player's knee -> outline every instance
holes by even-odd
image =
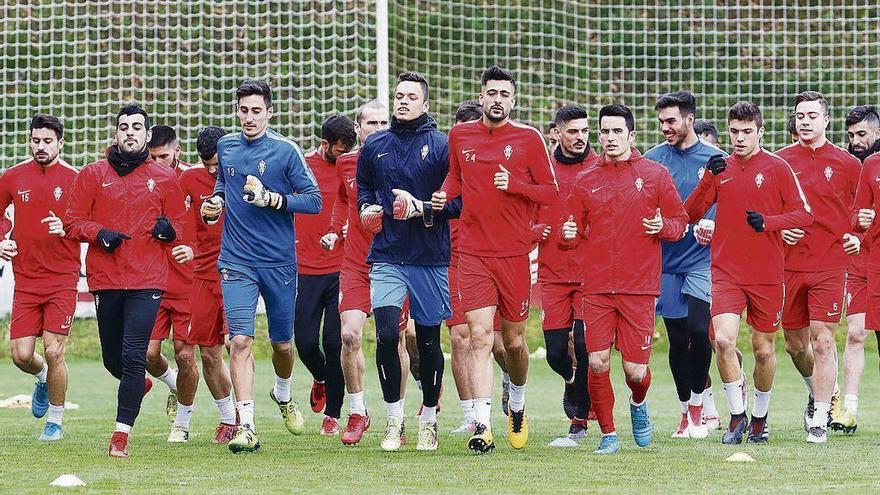
[[[452,350],[455,353],[465,353],[469,352],[470,348],[470,340],[467,335],[463,335],[459,333],[452,333],[450,338]]]
[[[832,353],[834,342],[833,334],[830,332],[823,332],[816,335],[812,338],[812,344],[814,353],[823,355]]]
[[[273,354],[292,354],[292,342],[273,342],[272,344]]]
[[[202,347],[200,349],[200,356],[203,367],[207,370],[214,370],[219,368],[223,363],[222,359],[222,355],[218,352],[214,352],[212,348]]]
[[[867,334],[864,330],[860,329],[856,330],[850,329],[847,335],[847,346],[857,346],[862,347],[865,345]]]
[[[790,339],[786,339],[785,344],[785,348],[787,353],[792,356],[799,356],[807,352],[807,348],[808,342],[806,339],[796,338],[792,338]]]
[[[342,327],[342,348],[351,351],[355,351],[360,349],[362,344],[362,334],[360,331],[347,327]]]
[[[191,367],[195,367],[195,355],[193,346],[185,345],[175,350],[175,360],[180,368]]]
[[[230,340],[229,347],[230,356],[234,357],[239,356],[249,356],[251,349],[251,343],[247,341],[247,337],[240,338],[234,338]]]
[[[603,373],[610,369],[610,355],[605,355],[606,353],[593,352],[589,354],[589,364],[590,370],[594,373]]]
[[[736,350],[736,344],[735,340],[730,338],[725,335],[718,333],[715,337],[715,344],[716,352],[722,353],[735,352]]]
[[[45,357],[50,366],[59,365],[64,362],[65,353],[64,344],[61,342],[52,342],[47,344],[45,350]]]
[[[775,359],[775,349],[770,345],[763,345],[765,346],[755,347],[754,350],[754,355],[756,363],[763,365],[765,365],[771,362]]]
[[[635,367],[625,367],[624,370],[626,378],[629,382],[637,384],[642,383],[646,376],[647,368],[646,366],[639,366]]]

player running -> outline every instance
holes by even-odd
[[[12,262],[15,281],[10,327],[10,349],[14,364],[24,372],[34,375],[37,380],[31,400],[31,413],[39,419],[49,414],[39,441],[57,441],[63,438],[62,424],[68,377],[65,355],[65,346],[74,317],[77,294],[76,288],[80,266],[80,245],[65,234],[66,210],[77,174],[77,170],[60,158],[60,151],[64,144],[62,122],[55,117],[37,113],[30,122],[30,145],[32,158],[24,161],[5,171],[0,178],[0,212],[13,205],[14,236],[5,238],[12,226],[4,222],[0,230],[0,258]],[[44,355],[36,353],[36,341],[42,335]]]
[[[729,427],[722,437],[723,444],[740,444],[748,427],[748,442],[767,442],[766,422],[775,368],[775,333],[779,326],[783,304],[784,256],[783,241],[777,231],[808,226],[812,220],[810,210],[791,167],[782,159],[763,150],[760,144],[764,131],[761,110],[752,102],[738,102],[728,111],[728,129],[735,153],[725,159],[720,153],[710,158],[705,167],[707,171],[685,203],[690,223],[702,219],[712,205],[717,203],[716,228],[711,242],[712,318],[716,343],[717,363],[731,412]],[[741,314],[747,308],[747,322],[753,328],[752,345],[755,358],[754,380],[756,391],[751,423],[746,418],[747,401],[742,367],[735,352]]]
[[[286,429],[296,436],[303,433],[303,418],[290,393],[293,358],[292,345],[297,274],[293,213],[316,214],[321,210],[321,197],[314,177],[305,162],[299,147],[268,127],[273,111],[271,90],[265,82],[249,78],[236,89],[237,114],[241,124],[242,132],[225,136],[216,143],[220,170],[212,197],[202,204],[201,215],[211,223],[226,209],[218,265],[220,271],[223,300],[230,336],[230,371],[240,417],[240,425],[228,446],[232,453],[256,451],[260,445],[255,432],[253,391],[254,371],[252,356],[254,320],[258,298],[261,294],[265,302],[276,383],[268,395],[279,407]]]

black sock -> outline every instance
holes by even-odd
[[[689,343],[687,323],[687,318],[663,318],[669,341],[669,361],[670,369],[672,373],[679,401],[684,402],[689,400],[690,396],[690,388],[688,354]]]
[[[589,360],[585,342],[585,329],[583,320],[575,320],[573,330],[574,351],[576,363],[574,383],[577,399],[581,409],[577,415],[579,419],[586,419],[591,405],[587,381],[589,366]]]
[[[374,309],[377,337],[376,362],[385,403],[393,403],[400,400],[401,370],[398,351],[399,337],[398,327],[401,309],[393,306],[386,306]]]
[[[708,333],[710,318],[710,303],[688,295],[689,314],[687,323],[690,345],[688,352],[688,360],[690,367],[690,382],[689,387],[691,392],[700,393],[704,392],[711,361],[712,349]]]
[[[420,381],[422,385],[423,403],[425,407],[434,407],[438,404],[442,382],[444,367],[444,360],[440,343],[440,325],[425,326],[416,323],[415,328],[418,350],[420,357]]]
[[[569,351],[569,334],[570,330],[566,328],[560,329],[548,329],[543,332],[547,352],[546,359],[551,368],[566,381],[571,380],[573,372],[573,365]]]

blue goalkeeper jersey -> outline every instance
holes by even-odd
[[[251,267],[274,267],[296,264],[295,236],[293,213],[317,214],[321,210],[322,200],[316,179],[307,165],[299,146],[272,130],[267,130],[265,134],[253,140],[246,139],[242,133],[227,134],[218,141],[217,148],[220,170],[214,190],[225,197],[225,215],[221,240],[219,263],[233,263]],[[255,175],[268,190],[286,195],[286,209],[261,208],[245,202],[243,198],[243,189],[247,175]]]
[[[699,139],[697,143],[686,149],[679,149],[665,142],[650,149],[644,156],[665,166],[671,174],[676,185],[679,194],[683,201],[693,192],[705,172],[705,165],[710,157],[716,154],[722,154],[726,156],[725,152]],[[708,268],[710,263],[710,246],[700,246],[693,237],[691,225],[683,239],[674,242],[662,241],[663,273],[686,273],[701,268]],[[703,218],[712,219],[716,218],[714,205]]]

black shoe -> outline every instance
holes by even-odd
[[[743,440],[743,436],[748,426],[748,419],[744,413],[743,414],[731,415],[731,417],[728,429],[722,436],[722,444],[726,444],[730,445],[737,444],[741,444]]]
[[[748,443],[766,443],[769,439],[769,434],[767,426],[767,415],[761,418],[752,417],[748,429]]]
[[[809,433],[810,424],[812,423],[812,419],[815,412],[815,401],[813,395],[809,394],[807,403],[804,414],[804,430]]]
[[[566,382],[564,388],[564,392],[562,400],[563,409],[568,419],[571,420],[577,417],[578,407],[576,400],[576,393],[574,383],[570,384]]]

